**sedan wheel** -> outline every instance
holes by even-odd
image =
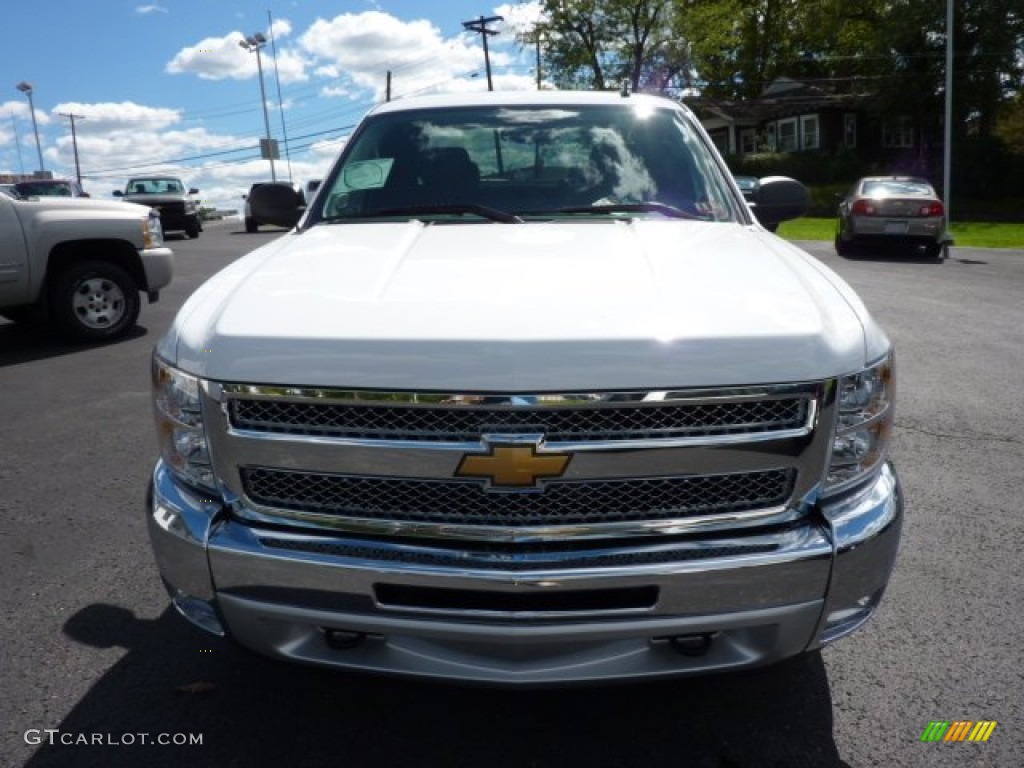
[[[834,242],[835,249],[838,255],[845,257],[852,257],[854,250],[852,243],[846,242],[838,235],[836,235]]]

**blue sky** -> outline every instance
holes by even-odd
[[[461,22],[478,16],[504,15],[509,22],[490,41],[496,89],[535,88],[532,51],[522,52],[513,39],[513,23],[528,23],[536,9],[530,4],[446,0],[436,3],[381,0],[186,0],[23,0],[4,2],[4,62],[8,91],[0,97],[0,173],[30,173],[40,166],[27,100],[14,86],[23,81],[31,82],[45,169],[59,176],[75,176],[70,121],[59,113],[82,115],[75,122],[84,187],[96,197],[107,197],[132,175],[158,171],[177,173],[213,205],[233,207],[251,182],[270,178],[269,162],[258,157],[258,139],[265,134],[255,56],[237,45],[242,37],[259,31],[270,38],[269,11],[273,18],[281,98],[279,102],[270,44],[261,52],[272,134],[281,144],[278,178],[289,176],[282,138],[287,131],[292,178],[297,182],[324,174],[349,129],[368,108],[382,99],[387,70],[392,70],[394,97],[434,91],[482,90],[487,86],[480,36],[464,32]]]

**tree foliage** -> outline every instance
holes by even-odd
[[[690,65],[689,50],[677,33],[675,22],[678,3],[671,0],[544,0],[542,4],[545,20],[539,25],[549,77],[563,87],[583,87],[603,90],[629,84],[632,90],[672,91]]]
[[[629,81],[634,88],[672,93],[685,89],[720,98],[753,98],[774,79],[783,76],[818,84],[837,93],[872,94],[880,111],[896,110],[912,116],[919,125],[940,123],[945,91],[946,4],[932,0],[694,0],[543,0],[542,42],[547,76],[561,87],[608,89]],[[1024,0],[955,0],[954,124],[962,137],[969,132],[992,136],[1001,106],[1021,91],[1024,81]]]

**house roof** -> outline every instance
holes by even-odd
[[[739,125],[752,125],[776,118],[828,108],[838,108],[853,109],[861,106],[870,98],[869,94],[838,94],[828,87],[804,82],[784,77],[780,77],[771,82],[757,98],[745,100],[698,98],[684,100],[701,119],[715,119]]]

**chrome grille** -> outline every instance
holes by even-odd
[[[487,492],[480,483],[468,481],[405,479],[313,473],[269,468],[243,468],[241,474],[245,493],[254,503],[275,509],[366,520],[508,527],[603,524],[608,523],[672,520],[769,508],[784,505],[793,493],[795,471],[786,469],[716,475],[588,481],[551,481],[539,492],[515,493]]]
[[[476,442],[482,434],[499,432],[503,434],[544,433],[547,443],[697,437],[751,434],[797,429],[807,425],[809,402],[805,395],[786,398],[703,402],[668,402],[580,403],[570,406],[450,405],[317,403],[233,397],[229,409],[232,427],[251,431],[358,439],[394,439],[410,441]]]
[[[482,551],[476,546],[469,548],[464,544],[454,551],[420,547],[376,547],[329,539],[319,540],[304,538],[298,540],[272,536],[259,537],[262,545],[277,549],[366,560],[386,561],[437,567],[487,569],[510,571],[523,571],[546,567],[571,568],[616,567],[714,559],[770,553],[779,549],[775,544],[746,543],[729,546],[677,546],[653,549],[582,549],[574,552],[569,542],[560,542],[555,549],[542,545],[519,544],[507,551]]]

